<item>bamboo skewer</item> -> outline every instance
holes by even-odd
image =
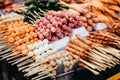
[[[17,54],[16,56],[13,54],[14,55],[9,58],[7,58],[7,60],[8,62],[13,60],[14,59],[21,57],[22,57],[21,54]]]
[[[20,58],[10,65],[16,65],[16,61],[18,61],[24,57],[22,55]]]
[[[8,48],[4,48],[2,49],[1,50],[0,56],[1,55],[3,55],[8,52],[12,50]]]
[[[80,61],[81,62],[87,65],[93,69],[96,70],[94,69],[98,69],[98,67],[92,64],[81,59],[79,59]]]
[[[38,65],[29,67],[28,68],[23,70],[22,72],[27,72],[33,68],[38,67],[36,66],[41,66],[37,64]]]
[[[29,63],[35,62],[31,59],[29,59],[27,60],[26,61],[21,63],[17,65],[17,67],[21,67]]]
[[[101,49],[104,51],[105,51],[110,54],[119,59],[119,58],[116,54],[111,51],[109,51],[106,49],[99,47]]]
[[[108,55],[104,55],[94,50],[92,51],[99,55],[105,59],[110,61],[111,63],[116,65],[114,61],[113,62],[112,58],[106,56]]]
[[[37,79],[35,80],[42,80],[48,77],[51,77],[51,75],[46,75],[48,76],[44,76]]]
[[[31,69],[33,67],[35,67],[47,62],[48,61],[50,60],[48,59],[44,60],[46,61],[42,61],[40,62],[35,64],[33,63],[29,65],[28,64],[29,68],[25,69],[24,68],[23,73],[25,70],[25,73],[27,69],[28,72],[30,68]]]
[[[39,66],[35,68],[30,71],[23,76],[31,76],[38,73],[38,72],[42,72],[46,70],[45,69],[40,67],[41,66]]]
[[[84,67],[96,75],[99,75],[100,73],[92,69],[87,66],[84,66]]]
[[[97,63],[99,63],[97,64],[105,69],[108,67],[109,66],[107,66],[103,63],[106,63],[102,61],[104,60],[99,60],[95,58],[89,57],[88,56],[89,60],[94,61]]]
[[[35,10],[34,12],[40,19],[41,17]]]
[[[21,58],[16,58],[18,59],[15,59],[11,61],[7,62],[11,64],[12,64]]]
[[[27,56],[25,57],[24,57],[14,63],[15,64],[20,64],[18,63],[22,62],[27,59],[31,57]]]
[[[26,72],[29,71],[29,69],[32,67],[32,68],[35,68],[32,65],[34,65],[37,64],[37,66],[39,66],[37,63],[31,63],[31,64],[25,65],[23,67],[18,68],[21,71],[22,70],[22,72]],[[35,67],[36,67],[36,66]]]
[[[31,79],[33,80],[40,79],[40,78],[43,79],[47,77],[46,75],[51,75],[49,77],[53,76],[47,72],[40,72],[42,73],[38,73],[38,76]],[[50,71],[48,72],[55,70],[53,69],[57,69],[55,68],[47,71]]]
[[[37,15],[36,17],[30,10],[29,13],[36,19],[37,19]]]
[[[100,67],[102,71],[103,71],[107,70],[102,66],[104,65],[101,65],[98,63],[92,60],[88,60],[91,62],[97,65],[98,67],[99,65],[99,69]]]
[[[43,72],[40,73],[44,75],[40,76],[39,75],[31,79],[34,80],[35,80],[42,77],[43,76],[48,74],[50,73],[43,73],[45,72],[41,73]]]

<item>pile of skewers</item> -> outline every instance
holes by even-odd
[[[113,27],[115,28],[111,28],[106,31],[108,31],[113,33],[119,36],[120,36],[120,27],[118,26]]]
[[[120,47],[120,37],[116,35],[105,30],[99,30],[95,32],[90,32],[90,34],[88,38],[90,40],[93,42],[100,44],[102,44],[108,46],[113,46],[119,49]]]
[[[1,35],[0,36],[0,42],[1,46],[0,51],[1,51],[0,56],[1,54],[1,60],[6,59],[7,59],[8,63],[11,63],[13,65],[17,65],[17,66],[21,72],[22,71],[26,73],[25,76],[30,76],[36,74],[38,74],[37,78],[38,77],[41,77],[41,78],[42,79],[51,76],[53,76],[53,78],[56,74],[56,70],[59,64],[62,63],[64,64],[65,68],[64,72],[70,71],[72,68],[72,67],[76,61],[74,60],[72,56],[71,56],[66,52],[57,52],[53,44],[47,44],[50,42],[46,39],[45,38],[42,42],[41,40],[39,41],[35,33],[34,34],[34,29],[32,25],[24,22],[23,19],[19,18],[22,16],[19,17],[15,19],[17,20],[9,21],[8,21],[1,23],[0,30]],[[10,18],[5,16],[4,19],[10,19],[11,17]],[[47,71],[47,75],[46,77],[46,73]],[[42,78],[42,77],[43,76],[45,77]],[[35,80],[36,78],[36,77],[34,78]],[[53,70],[55,71],[52,71]]]
[[[62,67],[64,72],[68,72],[68,71],[72,70],[72,68],[74,64],[76,61],[70,54],[69,56],[69,53],[65,51],[61,51],[59,52],[55,53],[57,54],[53,54],[49,56],[42,60],[40,61],[42,62],[39,62],[35,64],[35,63],[28,65],[25,66],[28,68],[23,68],[25,69],[21,71],[26,72],[28,72],[23,76],[27,76],[27,77],[37,74],[37,76],[36,76],[31,80],[40,80],[45,78],[49,76],[50,76],[54,78],[57,74],[57,67],[62,64],[63,64],[64,67]]]
[[[11,14],[1,15],[0,18],[0,24],[2,24],[16,20],[23,20],[24,18],[24,16],[19,15],[15,13],[9,13]]]
[[[0,26],[1,31],[0,31],[3,36],[4,34],[3,39],[4,41],[9,43],[10,44],[14,47],[14,53],[15,51],[19,51],[23,54],[21,55],[26,55],[29,50],[27,50],[27,45],[28,45],[35,42],[36,41],[37,43],[38,40],[37,35],[34,31],[34,27],[30,24],[26,23],[22,20],[14,20],[16,21],[9,22],[1,25],[1,28]]]
[[[67,9],[67,7],[58,3],[58,2],[55,1],[57,0],[52,1],[54,0],[35,0],[37,1],[33,0],[29,0],[31,1],[25,2],[24,7],[25,5],[25,9],[20,9],[19,12],[24,15],[25,19],[25,21],[31,23],[31,19],[32,21],[36,21],[36,19],[38,19],[43,16],[44,16],[44,14],[51,10],[56,10],[54,11],[63,10]]]
[[[55,40],[63,38],[65,36],[70,36],[71,34],[71,29],[73,28],[77,28],[81,26],[84,26],[88,31],[92,31],[96,26],[96,23],[100,22],[99,21],[97,17],[101,15],[95,15],[91,10],[92,8],[96,7],[98,8],[100,6],[93,5],[91,3],[94,3],[95,0],[94,1],[81,6],[79,5],[71,4],[69,5],[63,2],[60,2],[61,4],[59,4],[58,5],[59,2],[53,2],[53,3],[46,1],[44,2],[45,6],[41,5],[39,6],[45,7],[43,8],[50,7],[49,9],[43,9],[38,8],[38,4],[35,3],[30,9],[26,9],[29,11],[25,11],[25,18],[29,19],[29,22],[33,23],[31,24],[30,24],[23,21],[24,17],[14,13],[3,15],[0,18],[0,53],[0,60],[7,59],[8,63],[11,63],[12,65],[16,65],[20,71],[24,72],[27,77],[35,75],[32,79],[33,80],[40,80],[49,77],[55,78],[57,74],[57,69],[59,65],[63,65],[63,72],[67,72],[73,69],[73,65],[77,62],[75,61],[80,61],[79,66],[83,67],[89,70],[95,74],[96,75],[100,74],[101,72],[106,70],[107,68],[111,68],[120,63],[120,49],[119,51],[120,45],[120,40],[119,33],[119,27],[118,27],[113,30],[109,30],[107,31],[103,30],[99,30],[95,32],[90,32],[90,34],[87,39],[82,38],[80,35],[76,34],[76,38],[74,39],[71,38],[67,44],[65,51],[60,51],[60,52],[53,46],[55,45],[48,42],[51,41],[55,41]],[[51,4],[55,4],[59,6],[55,10],[63,9],[63,5],[61,6],[62,3],[73,9],[66,11],[48,11],[54,8],[52,6]],[[112,17],[119,19],[119,17],[115,15],[111,14]],[[89,6],[92,5],[91,9]],[[25,4],[29,6],[31,5],[27,4]],[[69,14],[70,11],[72,14]],[[73,14],[74,12],[75,14],[74,16]],[[33,24],[36,24],[34,26],[32,24]],[[77,6],[78,8],[74,7]],[[35,10],[32,9],[35,8]]]
[[[79,60],[80,61],[79,65],[89,70],[95,74],[96,75],[100,74],[101,71],[105,71],[108,68],[114,67],[115,65],[119,64],[120,54],[119,55],[120,51],[119,50],[113,47],[109,46],[104,46],[100,44],[94,43],[89,40],[85,39],[81,37],[77,34],[76,35],[76,39],[70,39],[67,45],[66,50],[66,51],[70,52],[68,53],[74,57],[74,58]]]
[[[41,18],[36,20],[35,25],[35,31],[38,35],[41,40],[43,40],[45,38],[49,40],[50,41],[55,41],[59,39],[61,39],[66,36],[71,36],[72,32],[72,28],[77,28],[82,26],[82,23],[79,16],[77,15],[71,14],[73,13],[69,13],[66,11],[48,11],[48,13],[46,13],[44,17]]]
[[[81,0],[83,2],[80,4],[74,3],[74,0],[71,0],[73,1],[69,0],[72,2],[70,3],[72,4],[70,4],[60,1],[60,3],[65,5],[69,7],[69,8],[74,10],[78,12],[83,12],[84,8],[86,8],[90,10],[91,12],[96,14],[97,18],[99,18],[100,22],[102,22],[106,24],[108,28],[111,28],[115,26],[120,26],[119,21],[120,21],[120,17],[118,13],[120,12],[120,5],[119,7],[120,1],[118,0],[110,0],[112,1],[106,0]],[[78,0],[76,0],[78,1],[80,0]]]

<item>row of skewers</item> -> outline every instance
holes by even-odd
[[[76,36],[78,38],[74,39],[70,39],[67,45],[66,49],[74,58],[79,60],[80,61],[79,65],[86,68],[92,72],[97,75],[100,74],[101,71],[105,71],[108,68],[114,67],[117,64],[119,64],[120,55],[120,51],[116,48],[109,46],[105,45],[101,45],[101,43],[98,43],[94,42],[94,44],[92,40],[89,40],[92,39],[96,40],[98,39],[91,38],[88,40],[86,39],[81,38],[77,33]],[[91,34],[90,36],[92,36]],[[98,37],[100,37],[99,35]]]
[[[1,21],[4,21],[1,24],[0,28],[1,38],[0,36],[1,46],[1,50],[0,48],[1,54],[1,60],[6,59],[7,59],[8,63],[11,63],[13,65],[17,65],[20,71],[26,72],[25,76],[31,76],[31,75],[39,73],[39,78],[41,75],[41,80],[42,78],[42,76],[46,75],[49,76],[54,76],[56,75],[56,71],[58,64],[63,63],[60,61],[63,61],[65,66],[65,72],[66,72],[72,69],[72,65],[74,64],[75,60],[73,60],[73,58],[65,52],[57,52],[57,49],[55,49],[54,44],[49,44],[49,41],[46,39],[42,40],[44,41],[38,40],[38,39],[35,33],[33,32],[34,30],[33,26],[29,24],[24,22],[22,18],[18,17],[18,19],[16,16],[16,20],[6,21],[3,20],[10,19],[8,16],[3,16],[3,18],[1,18]],[[53,56],[53,58],[52,58],[48,56]],[[54,60],[49,60],[50,58]],[[66,55],[62,55],[62,53],[64,54]],[[11,15],[10,13],[9,17]],[[65,58],[65,59],[63,58],[64,56]],[[35,80],[37,78],[36,76]],[[15,13],[14,15],[16,15]],[[55,57],[56,55],[56,59]],[[60,59],[62,60],[59,60]]]
[[[86,39],[82,38],[80,35],[76,34],[76,39],[70,39],[64,51],[60,51],[60,53],[54,46],[54,44],[48,43],[50,42],[46,39],[42,40],[38,40],[37,35],[34,31],[34,27],[31,25],[27,23],[25,23],[21,17],[21,16],[16,17],[16,19],[10,20],[9,21],[9,17],[4,16],[4,18],[0,20],[2,21],[2,22],[0,26],[0,44],[1,46],[0,51],[1,53],[0,54],[1,60],[4,59],[8,60],[8,63],[11,63],[12,65],[16,65],[20,71],[24,72],[26,77],[35,76],[31,79],[34,80],[40,80],[49,77],[55,78],[55,77],[57,74],[57,72],[56,72],[59,65],[63,64],[64,67],[61,69],[65,69],[62,71],[65,72],[72,70],[72,68],[76,61],[80,61],[79,66],[83,67],[89,70],[95,74],[96,75],[100,74],[100,72],[104,71],[108,68],[111,68],[118,64],[119,64],[120,54],[119,47],[120,49],[120,41],[119,36],[116,35],[112,33],[102,30],[94,32],[90,32],[90,36]],[[8,19],[7,21],[5,20]]]
[[[26,65],[28,62],[26,62],[31,60],[24,61],[25,57],[23,60],[23,58],[18,60],[19,63],[15,63],[18,65],[20,71],[21,69],[24,72],[28,72],[24,75],[27,76],[31,76],[38,73],[40,74],[35,77],[34,76],[33,80],[39,79],[37,80],[45,78],[49,76],[55,76],[56,74],[55,70],[57,69],[56,65],[62,62],[62,61],[66,63],[63,64],[66,65],[68,67],[69,64],[69,67],[71,62],[70,63],[65,62],[66,60],[70,60],[73,61],[74,64],[76,60],[78,60],[80,61],[79,65],[85,68],[86,68],[92,72],[97,75],[100,74],[101,71],[105,71],[107,68],[111,68],[118,64],[119,64],[120,54],[119,55],[120,51],[119,50],[113,47],[107,46],[103,45],[105,46],[99,44],[93,43],[90,41],[80,37],[79,35],[76,35],[77,39],[73,40],[75,39],[70,39],[69,43],[68,41],[68,46],[66,47],[66,51],[64,52],[59,52],[55,54],[53,54],[49,56],[37,63],[32,63],[32,64],[29,62],[29,65]],[[69,56],[69,58],[63,57],[65,56],[63,55]],[[52,74],[53,75],[48,74],[50,71]],[[68,68],[67,69],[66,67],[65,71],[67,71]],[[46,71],[45,70],[49,71],[46,73],[45,73]],[[44,67],[46,69],[41,69]],[[74,56],[74,60],[72,60],[73,58]],[[92,48],[89,47],[93,46],[92,47]],[[70,59],[71,56],[72,59]],[[83,45],[78,45],[81,44]],[[65,60],[63,59],[65,58]]]

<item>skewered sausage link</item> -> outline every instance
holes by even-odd
[[[102,36],[98,34],[99,35],[94,35],[97,33],[93,33],[91,38],[91,35],[88,37],[92,39],[104,40],[115,41],[115,39],[107,37],[108,36]]]
[[[89,50],[90,47],[91,49],[91,46],[89,46],[82,42],[77,39],[73,40],[75,41],[75,43],[82,47],[84,49]]]
[[[70,43],[68,43],[67,46],[72,48],[81,52],[85,52],[86,51],[82,48]]]
[[[83,57],[85,57],[85,54],[75,50],[69,47],[66,47],[66,50],[78,55],[78,56]]]
[[[76,39],[74,40],[75,39],[70,39],[70,42],[84,49],[87,49],[88,51],[89,47],[90,46],[88,46],[82,42]]]
[[[116,38],[108,34],[106,36],[106,33],[103,34],[103,32],[97,33],[96,31],[95,33],[91,32],[90,34],[95,36],[99,39],[108,40],[112,41],[116,41]]]
[[[97,32],[102,35],[107,36],[109,37],[118,39],[118,35],[117,37],[116,35],[105,30],[98,30]]]
[[[78,60],[80,57],[75,54],[72,53],[67,51],[72,57]]]
[[[92,42],[84,38],[83,38],[78,34],[76,34],[77,39],[78,39],[88,45],[92,45]]]

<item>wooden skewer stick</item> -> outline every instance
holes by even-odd
[[[33,80],[35,80],[42,77],[38,75],[39,76],[37,76],[33,78],[31,79]],[[44,73],[40,72],[45,75],[49,74],[50,73],[46,73],[46,74],[43,72]]]
[[[26,61],[21,63],[17,65],[17,67],[21,67],[29,63],[35,62],[31,59],[29,59],[27,60]]]
[[[111,59],[107,58],[107,59],[102,57],[103,56],[101,56],[94,54],[97,56],[101,57],[102,60],[107,61],[109,63],[111,63],[112,62],[114,66],[114,62],[111,60],[112,58]]]
[[[10,48],[8,47],[10,46],[5,46],[2,48],[0,48],[0,51],[2,51]],[[0,55],[2,54],[4,53],[0,53]]]
[[[107,53],[99,48],[99,46],[97,46],[93,45],[94,48],[99,51],[105,54],[107,54]]]
[[[12,54],[14,52],[11,51],[7,51],[9,52],[5,52],[7,53],[1,56],[5,59],[6,59],[13,56],[16,56]]]
[[[37,13],[40,15],[45,15],[39,12]]]
[[[38,8],[40,11],[41,12],[44,14],[46,13],[42,10],[43,9]]]
[[[105,62],[109,62],[109,60],[105,59],[102,57],[97,55],[93,52],[92,52],[89,54],[88,55],[94,58],[96,58],[100,60],[107,61]]]
[[[90,57],[87,58],[89,58],[96,61],[97,62],[102,64],[105,69],[109,66],[105,65],[106,61],[96,58],[88,56]],[[108,63],[108,62],[107,61],[107,63]]]
[[[28,66],[24,66],[17,69],[20,71],[21,71],[27,68],[28,68]]]
[[[31,76],[39,72],[41,72],[45,71],[45,69],[40,67],[41,66],[39,66],[35,68],[30,71],[23,76]]]
[[[34,12],[40,19],[41,17],[35,10]]]
[[[48,65],[41,68],[40,66],[39,66],[35,68],[33,68],[30,72],[29,71],[27,76],[30,76],[40,72],[41,74],[41,71],[44,71],[42,70],[47,71],[45,70],[46,68],[47,67],[51,65]],[[56,66],[55,68],[47,70],[49,72],[58,68]]]
[[[92,60],[88,60],[91,62],[97,65],[98,67],[99,65],[99,68],[103,71],[107,70],[103,67],[104,66]]]
[[[111,65],[109,61],[95,54],[91,53],[90,55],[94,58],[96,58],[103,61],[105,65],[106,64],[107,64],[109,68],[112,68],[110,67],[115,65]]]
[[[8,55],[6,53],[13,51],[11,49],[7,49],[3,51],[1,51],[1,55]]]
[[[29,20],[34,26],[35,26],[35,23],[33,21]]]
[[[37,19],[37,15],[36,17],[30,10],[29,13],[36,19]]]
[[[28,72],[32,69],[33,69],[41,65],[37,64],[31,63],[35,65],[31,66],[31,65],[26,69],[22,71],[24,72]]]
[[[119,57],[116,58],[120,59],[119,55],[120,57],[120,51],[119,50],[111,49],[113,48],[109,48],[107,49],[115,53],[114,54],[114,55]],[[118,60],[118,62],[119,62],[119,61]]]
[[[37,80],[42,80],[48,77],[51,77],[51,75],[46,75],[48,76],[44,76],[40,78],[36,79]]]
[[[88,67],[89,66],[84,66],[85,68],[89,70],[96,75],[99,75],[100,73]]]
[[[47,71],[42,72],[38,73],[39,77],[43,76],[45,74],[49,74],[49,72]]]
[[[43,73],[45,72],[41,73],[42,74],[35,77],[31,79],[34,80],[36,80],[42,78],[40,77],[44,77],[41,79],[46,79],[44,78],[50,74],[48,73]]]
[[[104,64],[108,66],[107,68],[111,69],[113,66],[113,65],[106,63]]]
[[[9,63],[13,65],[13,63],[20,59],[21,58],[18,58],[13,60],[8,62]]]
[[[47,74],[52,76],[52,75],[46,72],[42,72],[44,73],[38,73],[39,77],[38,79],[43,76],[45,77],[40,79],[43,79],[46,77],[43,75],[47,75]],[[55,70],[57,68],[53,68],[53,69],[48,70],[49,72]],[[36,77],[35,79],[37,79]]]
[[[28,17],[34,24],[35,20],[28,16]]]
[[[93,52],[104,58],[108,60],[113,64],[116,65],[115,62],[114,63],[112,59],[114,58],[112,57],[113,58],[109,57],[108,56],[98,52],[98,51],[93,50]]]
[[[108,67],[104,64],[104,62],[95,58],[88,57],[90,61],[91,60],[94,61],[100,66],[105,69]]]
[[[40,65],[36,63],[31,63],[33,64],[27,65],[27,68],[24,68],[22,72],[29,72],[31,69],[36,67]],[[34,65],[34,66],[30,66],[33,65]],[[35,66],[35,65],[36,65],[37,66]]]
[[[5,42],[4,41],[0,41],[0,45],[5,44]]]
[[[28,56],[27,56],[25,57],[24,57],[14,63],[17,64],[26,60],[27,59],[32,58]]]
[[[13,53],[9,51],[7,52],[6,52],[2,55],[1,56],[1,57],[6,58],[8,58],[5,56],[8,56]]]
[[[19,68],[23,69],[22,70],[22,72],[27,72],[25,71],[30,69],[28,68],[32,69],[30,68],[34,68],[34,65],[37,65],[35,67],[40,65],[33,61],[35,60],[32,59],[30,60],[34,62],[32,64],[32,62],[29,64],[23,66]]]
[[[7,59],[8,62],[13,60],[14,59],[21,57],[22,57],[21,54],[19,54],[15,56],[10,56],[12,57],[8,58]]]
[[[35,67],[42,64],[47,62],[48,61],[50,60],[48,59],[45,60],[40,62],[41,63],[34,64],[32,65],[31,63],[32,66],[28,68],[27,69],[31,68],[31,67]]]
[[[18,61],[24,57],[22,55],[20,58],[13,63],[12,64],[12,65],[16,65],[17,64],[16,61]]]
[[[93,69],[97,69],[99,68],[94,65],[81,59],[79,59],[80,61]]]
[[[120,53],[120,50],[117,49],[112,47],[107,46],[108,49],[116,53]]]
[[[32,58],[30,56],[26,56],[20,59],[20,60],[16,62],[17,64],[21,62],[26,60],[27,59]]]
[[[108,50],[101,47],[98,47],[101,49],[105,51],[110,54],[119,59],[119,58],[114,52],[110,51],[108,51]]]
[[[34,66],[31,66],[36,64],[38,63],[34,63],[33,61],[33,63],[26,65],[22,67],[18,68],[21,72],[22,69],[22,72],[26,72],[30,70],[28,69]],[[36,65],[38,66],[40,65]]]

